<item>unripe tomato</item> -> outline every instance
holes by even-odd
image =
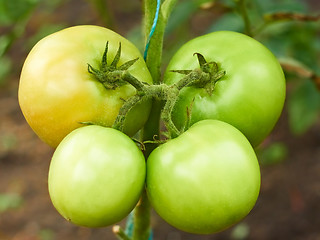
[[[285,97],[285,79],[281,66],[273,54],[259,42],[252,38],[239,33],[227,31],[219,31],[198,37],[188,42],[179,49],[171,60],[167,68],[164,79],[165,83],[169,85],[176,83],[181,79],[181,75],[170,70],[192,70],[199,67],[199,63],[194,53],[199,53],[203,55],[208,62],[216,62],[221,70],[225,71],[225,75],[216,82],[212,93],[208,93],[205,88],[187,87],[182,90],[178,101],[174,109],[173,115],[173,119],[179,130],[187,121],[187,108],[191,109],[191,124],[206,119],[217,119],[231,124],[241,131],[249,140],[254,147],[261,143],[273,128],[279,117],[283,108]]]
[[[88,64],[99,69],[107,41],[109,42],[107,61],[109,65],[115,57],[120,42],[122,48],[119,66],[128,61],[139,58],[129,69],[129,73],[142,82],[152,83],[151,76],[139,51],[131,42],[114,32],[106,28],[95,26],[75,26],[52,34],[39,41],[30,52],[24,64],[21,75],[19,89],[19,103],[22,111],[28,123],[38,136],[52,147],[56,147],[65,136],[73,130],[82,126],[81,122],[90,122],[98,125],[111,126],[125,100],[134,95],[137,91],[129,84],[114,89],[107,89],[88,72]],[[151,105],[150,101],[138,105],[129,113],[124,130],[128,135],[133,135],[143,126],[148,116]]]
[[[190,233],[207,234],[221,231],[236,223],[245,217],[253,207],[258,197],[260,186],[260,168],[254,150],[243,134],[231,125],[217,120],[202,120],[195,124],[180,136],[161,145],[152,152],[147,161],[147,191],[151,204],[159,215],[170,224],[179,229]]]
[[[50,166],[48,183],[50,196],[54,206],[63,217],[76,224],[89,227],[101,227],[110,225],[115,223],[126,217],[135,206],[138,201],[144,186],[146,170],[145,167],[145,160],[143,154],[133,141],[126,134],[111,128],[106,128],[92,125],[76,129],[69,134],[61,143],[54,152]]]

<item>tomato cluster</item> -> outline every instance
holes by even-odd
[[[53,34],[41,40],[32,50],[23,67],[19,89],[19,100],[22,111],[28,123],[43,141],[56,148],[49,168],[49,191],[53,204],[62,216],[76,224],[91,227],[107,226],[122,220],[135,207],[144,188],[150,203],[161,217],[176,228],[192,233],[207,234],[221,231],[241,220],[251,211],[257,199],[260,188],[260,169],[253,147],[257,146],[270,133],[282,110],[285,96],[285,79],[280,66],[275,57],[262,45],[255,40],[240,33],[221,31],[196,38],[182,46],[170,61],[164,76],[164,84],[153,88],[150,74],[139,52],[132,43],[110,30],[95,26],[76,26]],[[148,118],[151,102],[152,93],[159,88],[178,93],[176,100],[166,115],[166,122],[180,133],[177,137],[168,140],[156,148],[146,159],[137,145],[130,137],[142,128]],[[125,118],[122,132],[117,129],[111,128],[120,115]],[[171,94],[164,94],[161,99],[169,102]],[[127,112],[123,110],[124,105],[128,107]]]

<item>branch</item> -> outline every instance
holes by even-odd
[[[131,240],[125,233],[122,228],[118,225],[114,225],[112,229],[113,233],[116,235],[119,240]]]
[[[252,37],[253,36],[251,24],[247,10],[247,8],[245,0],[235,0],[235,1],[237,5],[238,10],[240,13],[243,19],[245,26],[245,32],[247,35]]]
[[[306,66],[299,62],[295,60],[287,59],[279,59],[279,61],[282,67],[285,71],[293,73],[303,78],[308,78],[312,80],[315,84],[318,90],[320,91],[320,76],[315,73],[314,71],[310,69]]]
[[[255,35],[259,34],[261,32],[270,25],[281,21],[291,21],[310,22],[316,22],[320,20],[320,14],[314,16],[310,15],[297,13],[289,12],[276,12],[274,13],[266,14],[263,16],[264,20],[264,23],[255,30]]]
[[[289,12],[275,12],[277,13],[267,14],[264,17],[264,18],[266,22],[285,21],[285,20],[300,21],[319,21],[320,19],[320,14],[315,16],[308,15],[304,14]]]

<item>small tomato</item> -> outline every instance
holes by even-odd
[[[48,183],[49,187],[49,193],[53,204],[60,214],[69,221],[82,226],[93,227],[101,227],[110,225],[115,223],[126,217],[135,206],[138,201],[144,186],[146,169],[145,168],[145,160],[143,154],[133,141],[126,134],[111,128],[107,128],[92,125],[80,128],[73,131],[63,140],[54,153],[50,166]]]

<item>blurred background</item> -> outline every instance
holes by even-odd
[[[153,213],[152,220],[155,240],[234,240],[252,239],[257,240],[320,240],[320,66],[320,0],[246,0],[180,0],[175,8],[167,28],[164,45],[163,68],[177,49],[185,42],[199,35],[218,30],[232,30],[249,34],[264,44],[277,56],[285,71],[287,82],[287,97],[283,113],[273,132],[257,150],[262,172],[262,183],[260,196],[254,209],[243,221],[226,231],[214,235],[200,236],[181,232],[170,226]],[[138,0],[0,0],[0,240],[74,240],[116,239],[110,227],[101,229],[91,229],[74,226],[63,219],[52,206],[47,189],[47,179],[49,163],[53,150],[39,140],[27,124],[20,110],[17,98],[20,71],[27,55],[34,44],[44,36],[66,27],[82,24],[93,24],[107,27],[116,31],[130,40],[143,52],[144,43],[141,25],[143,14],[141,8],[142,2]],[[249,20],[246,25],[243,16],[245,10]]]

